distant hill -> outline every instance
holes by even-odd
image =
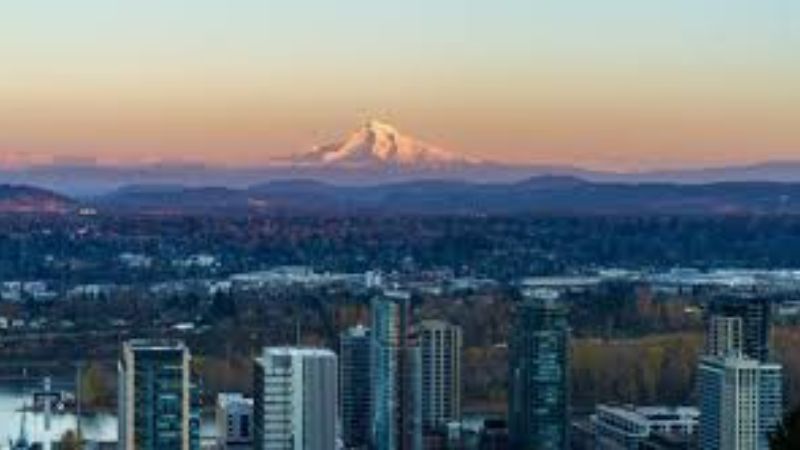
[[[742,182],[699,184],[641,183],[600,183],[567,176],[541,176],[514,183],[475,183],[447,180],[429,180],[361,186],[334,185],[311,180],[289,180],[269,182],[244,189],[216,188],[150,188],[124,189],[99,199],[104,208],[141,212],[173,214],[412,214],[435,215],[447,214],[466,215],[573,214],[670,215],[756,214],[800,214],[800,183]]]
[[[66,213],[75,207],[75,203],[70,199],[66,197],[47,190],[29,186],[19,185],[0,185],[0,213],[6,214],[11,213]]]

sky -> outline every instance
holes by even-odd
[[[563,164],[620,171],[739,164],[800,158],[800,2],[793,0],[383,0],[69,0],[0,2],[0,165],[63,162],[133,164],[175,161],[246,167],[341,139],[369,117],[391,122],[401,130],[447,149],[482,158],[514,163]]]

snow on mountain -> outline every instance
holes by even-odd
[[[297,158],[293,162],[303,165],[315,165],[351,168],[374,167],[391,167],[432,169],[475,165],[480,164],[481,160],[450,152],[401,133],[391,125],[372,119],[342,142],[317,147],[312,151]]]

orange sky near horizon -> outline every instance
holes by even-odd
[[[75,160],[128,164],[177,161],[239,166],[268,163],[269,159],[310,150],[315,145],[342,139],[369,116],[393,123],[403,132],[456,152],[502,162],[570,165],[611,170],[714,166],[800,158],[800,57],[800,33],[791,18],[800,8],[789,1],[767,0],[756,6],[743,0],[703,4],[682,0],[655,7],[631,0],[620,0],[606,7],[584,5],[583,9],[516,1],[493,6],[467,0],[443,0],[435,5],[416,0],[404,4],[376,5],[360,0],[344,6],[301,0],[299,6],[270,1],[244,1],[233,7],[209,1],[165,1],[165,6],[79,0],[69,6],[50,5],[52,15],[42,15],[33,5],[0,6],[0,62],[0,166]]]

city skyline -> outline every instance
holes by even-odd
[[[797,158],[800,139],[793,126],[800,114],[797,90],[792,86],[800,71],[795,53],[800,35],[792,20],[800,8],[790,1],[672,2],[668,4],[628,1],[601,4],[509,1],[501,5],[467,1],[326,4],[321,2],[237,2],[234,6],[211,2],[124,3],[86,0],[46,6],[27,2],[0,6],[0,23],[6,37],[0,47],[7,71],[0,83],[0,167],[40,163],[87,162],[122,164],[185,162],[241,166],[268,163],[272,158],[309,151],[314,145],[337,141],[367,117],[378,117],[443,148],[473,157],[517,164],[568,164],[597,169],[616,170],[711,166]]]

